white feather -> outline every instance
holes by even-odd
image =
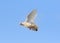
[[[34,22],[34,20],[37,14],[36,15],[37,11],[37,10],[34,9],[33,11],[29,13],[26,19],[26,22]]]

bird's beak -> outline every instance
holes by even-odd
[[[23,25],[21,22],[20,25]]]

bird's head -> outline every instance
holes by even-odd
[[[19,24],[26,27],[32,24],[25,22],[22,22]]]
[[[25,24],[22,22],[19,24],[23,26]]]

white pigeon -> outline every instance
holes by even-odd
[[[32,12],[30,12],[28,16],[27,16],[25,21],[19,24],[26,27],[30,29],[31,31],[31,29],[35,31],[38,31],[38,27],[37,26],[34,22],[34,20],[37,14],[36,15],[37,11],[35,8]]]

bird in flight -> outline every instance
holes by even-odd
[[[28,28],[31,30],[38,31],[38,27],[37,26],[34,22],[35,19],[37,14],[37,10],[35,9],[31,11],[27,16],[25,21],[20,23],[20,25]]]

